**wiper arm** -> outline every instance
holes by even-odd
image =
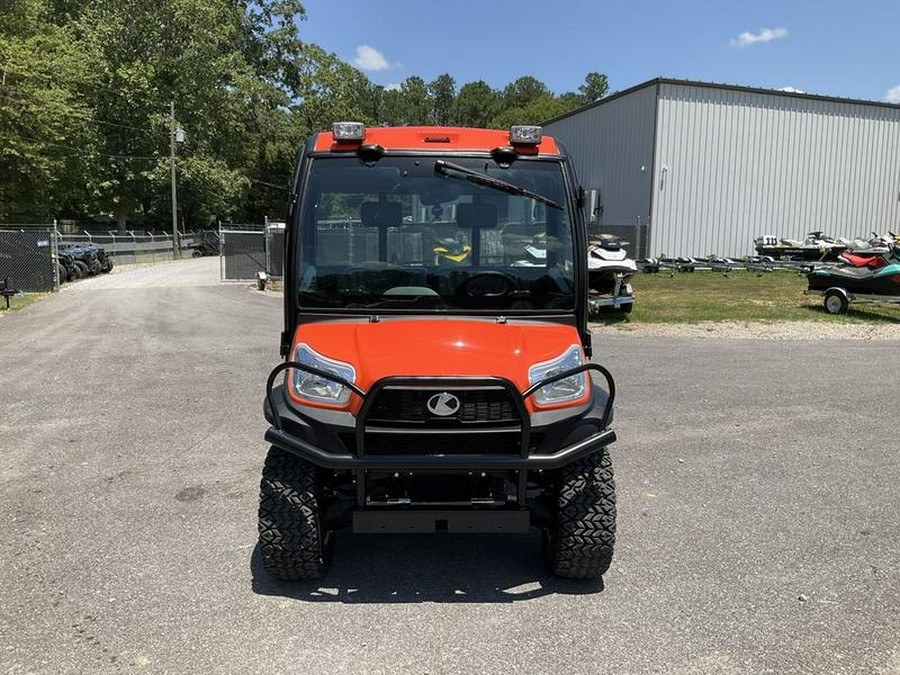
[[[542,195],[504,181],[454,163],[439,159],[435,161],[434,170],[450,177],[464,180],[512,194],[529,198],[560,210],[565,209],[562,205]]]

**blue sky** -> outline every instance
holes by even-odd
[[[900,102],[900,0],[666,0],[556,0],[443,0],[304,0],[308,18],[300,27],[305,40],[315,43],[362,68],[374,82],[388,86],[416,74],[429,81],[448,71],[459,85],[481,79],[498,88],[523,75],[534,75],[557,93],[576,90],[588,71],[604,72],[609,76],[611,92],[660,76],[773,88],[792,87],[809,93]]]

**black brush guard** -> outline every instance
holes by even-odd
[[[511,381],[501,378],[388,377],[376,382],[368,393],[335,374],[294,361],[287,361],[275,367],[267,379],[266,400],[271,413],[272,425],[265,434],[266,441],[324,468],[340,470],[381,470],[385,471],[425,469],[434,470],[523,470],[558,469],[616,441],[616,434],[608,427],[617,390],[611,373],[600,364],[588,363],[544,379],[520,393]],[[517,429],[521,434],[519,454],[434,454],[374,455],[366,454],[366,419],[374,400],[373,394],[388,386],[419,386],[434,389],[480,386],[502,387],[508,391],[522,421]],[[291,368],[301,370],[345,386],[363,400],[356,424],[356,454],[326,451],[285,431],[273,391],[276,379],[280,373]],[[587,371],[596,371],[606,379],[608,395],[599,431],[550,454],[531,454],[528,450],[532,424],[524,402],[542,387]],[[293,404],[285,392],[283,399],[285,407],[300,418],[304,416]],[[524,470],[522,478],[520,491],[524,490]]]

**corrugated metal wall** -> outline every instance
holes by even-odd
[[[900,109],[724,89],[663,83],[659,91],[653,215],[651,229],[651,254],[686,255],[745,255],[753,252],[753,237],[765,234],[800,239],[809,231],[822,230],[834,236],[857,237],[874,231],[900,230]],[[573,126],[592,127],[577,116],[563,120]]]
[[[601,190],[602,217],[599,224],[590,226],[591,231],[637,232],[636,224],[646,225],[649,221],[656,86],[648,86],[545,126],[545,133],[562,141],[571,155],[579,180],[586,190]]]

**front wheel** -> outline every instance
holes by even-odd
[[[556,516],[555,523],[544,531],[544,553],[551,571],[558,576],[579,579],[594,579],[600,577],[609,569],[613,556],[616,528],[616,506],[615,485],[610,457],[606,447],[559,470],[555,479]]]
[[[315,466],[279,448],[271,447],[267,456],[262,475],[259,511],[259,546],[263,565],[270,576],[280,580],[293,581],[319,578],[324,574],[330,557],[331,533],[324,530],[320,511],[321,489],[318,470]]]

